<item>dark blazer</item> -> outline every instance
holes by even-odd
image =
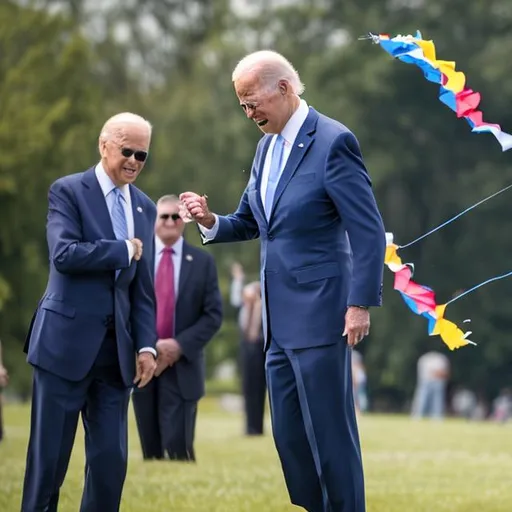
[[[215,262],[212,256],[204,250],[197,248],[184,241],[175,316],[175,338],[182,348],[182,356],[175,365],[180,392],[185,400],[199,400],[205,393],[205,368],[204,349],[207,343],[211,340],[222,324],[222,301],[219,289],[217,273]]]
[[[371,189],[371,181],[364,165],[357,140],[350,130],[340,123],[321,114],[310,107],[309,113],[298,134],[277,187],[269,221],[266,217],[260,193],[262,171],[271,136],[264,135],[258,145],[253,163],[250,179],[237,210],[234,214],[219,217],[219,230],[212,243],[261,239],[261,255],[263,310],[263,324],[267,348],[272,337],[283,350],[318,347],[341,342],[347,305],[380,306],[381,302],[385,236],[384,226]]]
[[[153,283],[155,204],[135,186],[130,185],[135,237],[143,241],[144,251],[141,260],[128,262],[127,243],[123,240],[116,240],[106,202],[93,167],[87,171],[59,178],[50,188],[47,227],[50,267],[48,284],[31,322],[25,346],[28,362],[68,380],[77,381],[83,380],[92,367],[108,328],[115,326],[120,368],[125,386],[131,385],[135,375],[135,352],[144,347],[156,347],[155,302]],[[116,280],[115,268],[123,268]]]

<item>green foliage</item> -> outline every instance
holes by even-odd
[[[314,107],[346,124],[358,137],[388,231],[394,232],[398,243],[405,243],[509,182],[508,159],[492,136],[471,134],[469,126],[438,101],[438,86],[427,82],[417,68],[394,61],[378,47],[356,38],[368,32],[411,33],[420,28],[425,38],[434,38],[439,58],[457,61],[457,68],[465,72],[470,87],[481,92],[485,119],[512,130],[512,79],[506,57],[512,48],[512,7],[508,0],[489,0],[485,2],[445,1],[313,0],[275,3],[264,0],[246,2],[246,8],[233,10],[234,2],[195,0],[155,0],[111,1],[98,10],[91,0],[49,0],[37,3],[62,13],[58,15],[4,1],[0,7],[0,147],[5,148],[0,165],[0,215],[9,221],[0,223],[0,319],[3,337],[20,343],[45,282],[47,251],[44,239],[47,185],[57,176],[86,168],[96,161],[96,137],[102,122],[116,111],[132,110],[148,117],[155,126],[150,158],[138,184],[153,197],[190,190],[208,194],[212,209],[222,214],[234,211],[247,181],[259,132],[242,114],[231,85],[231,70],[246,52],[267,47],[282,51],[296,66],[306,87],[305,99]],[[440,302],[486,278],[509,270],[506,256],[512,249],[508,228],[508,201],[506,193],[431,237],[402,252],[403,259],[416,263],[416,279],[435,288]],[[372,313],[372,335],[360,346],[366,361],[373,404],[401,408],[412,396],[418,355],[432,348],[449,352],[437,337],[428,338],[425,319],[413,315],[393,289],[392,276],[385,271],[384,307]],[[448,317],[458,322],[470,316],[477,347],[466,347],[449,354],[453,367],[453,383],[468,385],[490,398],[510,380],[512,322],[508,310],[509,281],[494,283],[448,308]],[[226,302],[230,263],[241,260],[249,274],[259,274],[259,242],[208,247],[215,256]],[[226,324],[208,348],[209,375],[220,359],[237,357],[237,328],[228,314]],[[186,235],[192,243],[200,244],[193,226]]]

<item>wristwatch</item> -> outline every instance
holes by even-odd
[[[347,307],[354,307],[362,309],[368,310],[368,306],[356,305],[350,305]]]

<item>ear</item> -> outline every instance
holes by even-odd
[[[280,80],[278,83],[278,88],[280,92],[282,95],[286,95],[290,89],[289,84],[286,80]]]
[[[100,137],[98,141],[99,152],[101,157],[104,158],[106,153],[106,141],[104,138]]]

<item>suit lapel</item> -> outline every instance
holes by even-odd
[[[129,187],[131,199],[133,219],[134,223],[134,237],[141,239],[143,238],[143,223],[144,219],[143,214],[143,209],[140,203],[139,197],[135,188],[131,184]]]
[[[106,239],[115,239],[115,236],[110,215],[104,195],[97,178],[96,177],[94,167],[84,173],[82,180],[85,190],[84,194],[87,199],[87,204],[93,205],[95,216]]]
[[[193,257],[189,249],[189,245],[184,241],[183,243],[182,252],[180,274],[179,279],[177,300],[178,300],[186,285],[191,273],[193,266]]]
[[[277,205],[286,187],[293,176],[314,140],[314,133],[316,130],[316,125],[319,115],[314,109],[310,108],[310,111],[300,130],[299,131],[295,140],[285,167],[277,185],[276,191],[274,196],[270,218],[271,221]]]

